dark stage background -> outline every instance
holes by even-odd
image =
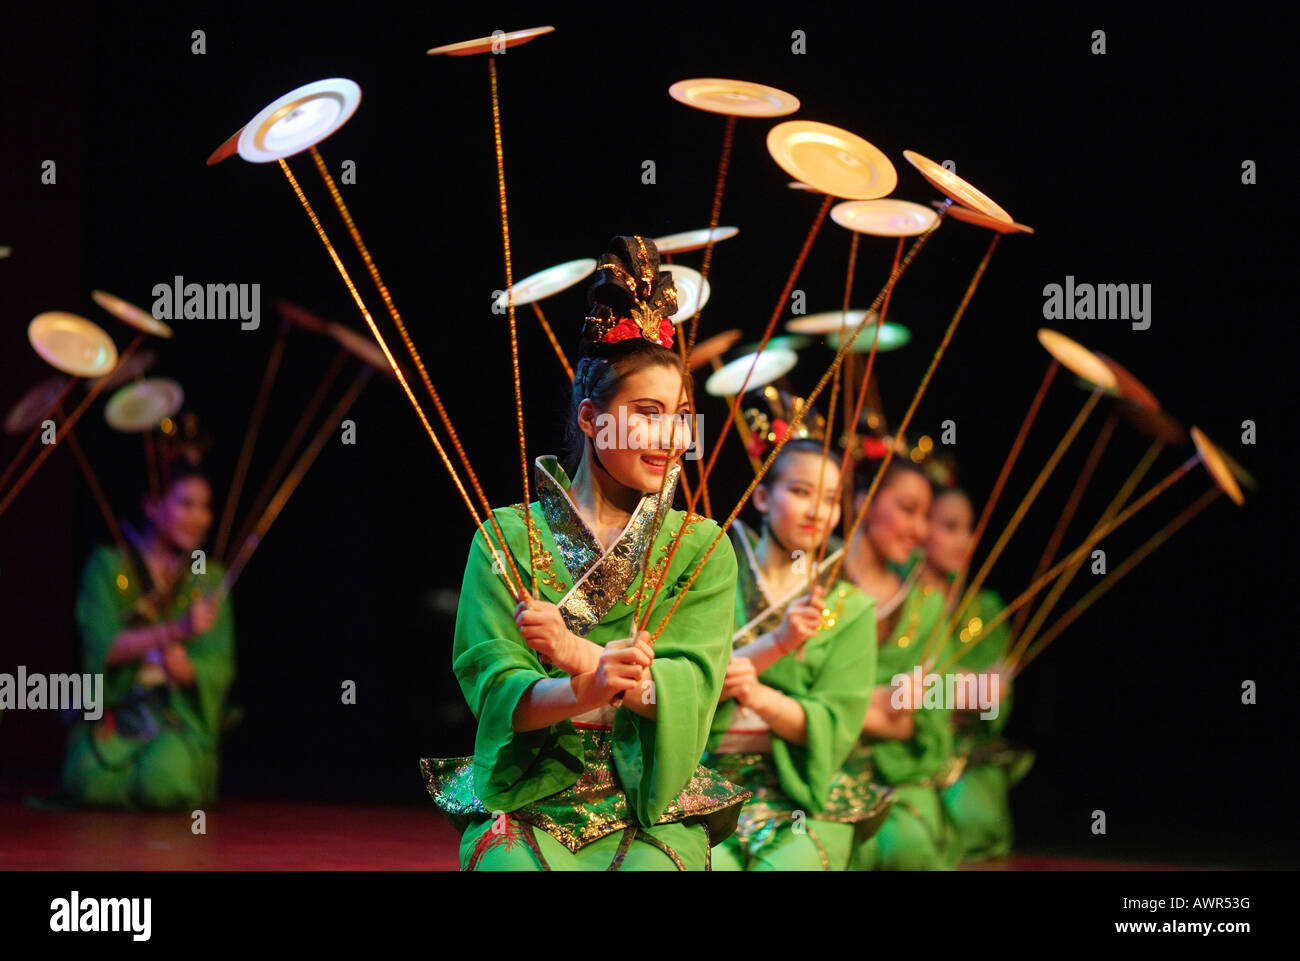
[[[986,494],[1048,361],[1035,340],[1047,282],[1152,283],[1152,327],[1134,332],[1126,321],[1060,321],[1049,324],[1126,364],[1184,424],[1198,424],[1261,479],[1244,510],[1221,500],[1096,606],[1020,681],[1010,733],[1039,752],[1037,766],[1013,796],[1022,848],[1203,863],[1293,865],[1296,574],[1290,550],[1296,519],[1287,449],[1294,426],[1291,138],[1295,107],[1289,32],[1259,13],[1149,20],[1096,12],[991,14],[960,22],[935,13],[789,11],[775,16],[694,5],[635,14],[599,5],[587,11],[348,7],[345,14],[267,4],[152,16],[13,7],[4,15],[0,240],[14,251],[0,266],[0,405],[6,407],[48,371],[26,344],[26,323],[44,309],[85,313],[125,345],[130,333],[89,300],[98,287],[149,308],[156,282],[261,283],[262,327],[245,333],[235,321],[181,321],[153,373],[176,377],[216,443],[209,462],[222,497],[278,321],[269,302],[278,295],[362,330],[348,295],[275,164],[204,166],[206,155],[281,92],[326,76],[353,77],[365,92],[356,116],[320,148],[334,170],[353,159],[358,179],[344,194],[497,504],[519,499],[506,327],[489,302],[504,284],[485,59],[426,58],[433,45],[551,22],[558,30],[499,60],[515,277],[600,250],[613,233],[662,234],[706,225],[724,118],[684,108],[666,95],[677,79],[712,75],[772,83],[802,98],[796,117],[842,125],[879,145],[898,166],[898,197],[926,203],[938,196],[900,156],[904,147],[947,160],[1038,234],[1004,239],[916,417],[914,435],[954,418],[965,484]],[[329,444],[237,587],[238,701],[248,713],[225,747],[226,795],[425,803],[417,758],[470,752],[474,729],[449,668],[454,605],[472,525],[397,386],[377,377],[354,409],[358,444]],[[105,532],[71,458],[60,450],[0,523],[0,671],[70,671],[79,663],[71,606],[82,561]],[[792,189],[764,147],[772,121],[740,119],[722,218],[742,233],[716,249],[701,337],[737,325],[757,340],[820,199]],[[912,328],[913,344],[878,363],[886,413],[899,418],[989,238],[955,221],[943,227],[897,289],[890,316]],[[518,312],[531,454],[557,449],[567,385],[529,309]],[[334,351],[329,343],[293,332],[251,476],[262,476]],[[11,712],[0,723],[2,777],[53,789],[64,732],[53,712]],[[1096,413],[990,581],[1009,599],[1023,587],[1102,417]],[[132,504],[144,473],[139,441],[107,430],[98,406],[77,429],[119,504]],[[994,522],[1005,520],[1086,395],[1059,376]],[[811,311],[839,308],[850,235],[828,220],[799,283]],[[1199,468],[1106,545],[1112,566],[1209,485]],[[1080,515],[1095,516],[1146,445],[1121,425]],[[862,238],[855,301],[865,306],[886,277],[893,240]],[[715,506],[732,504],[747,478],[734,438],[712,489]],[[572,348],[583,303],[581,287],[546,302],[548,316]],[[347,240],[307,156],[290,161],[337,240]],[[792,380],[808,391],[832,354],[809,347]],[[1161,477],[1189,452],[1166,453],[1149,478]],[[1091,30],[1107,30],[1108,54],[1090,54]],[[1242,680],[1259,683],[1259,704],[1241,705]],[[1094,809],[1108,812],[1107,837],[1089,833]],[[344,679],[357,681],[357,705],[339,704]],[[1259,184],[1240,183],[1244,159],[1257,161]],[[39,182],[44,159],[57,161],[57,185]],[[1258,423],[1258,445],[1240,444],[1245,419]],[[192,30],[206,31],[207,54],[191,54]],[[794,29],[806,31],[807,54],[790,53]],[[705,402],[706,424],[721,425],[722,405]],[[645,159],[657,162],[657,184],[640,182]]]

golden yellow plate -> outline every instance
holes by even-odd
[[[433,48],[427,51],[427,55],[468,56],[521,45],[537,37],[554,31],[554,26],[541,26],[458,42]]]
[[[866,200],[884,197],[898,184],[896,170],[886,155],[868,141],[839,127],[813,121],[787,121],[772,128],[767,137],[768,151],[787,174],[821,192],[845,199]]]
[[[1034,229],[1026,225],[1009,221],[1003,221],[978,211],[956,204],[948,205],[947,216],[966,223],[997,231],[1002,234],[1021,233],[1034,234]],[[936,202],[933,206],[940,207],[945,206],[942,202]]]
[[[789,115],[799,109],[800,101],[791,94],[770,86],[744,81],[716,78],[698,78],[680,81],[670,86],[669,93],[672,98],[688,106],[714,113],[746,117],[773,117]]]
[[[930,184],[955,202],[1009,224],[1014,222],[1010,215],[985,194],[940,164],[912,150],[904,150],[903,155],[921,174]]]
[[[925,206],[902,200],[888,199],[849,201],[835,205],[829,215],[839,225],[855,232],[876,236],[895,237],[915,236],[925,232],[938,220],[937,214]]]
[[[1197,427],[1193,426],[1190,431],[1192,439],[1202,462],[1215,482],[1238,507],[1244,505],[1244,496],[1229,464],[1220,451]]]
[[[1258,481],[1238,462],[1224,451],[1216,448],[1219,454],[1227,464],[1238,481],[1242,485],[1254,493],[1258,489]]]
[[[693,230],[654,238],[654,242],[661,255],[675,254],[703,249],[708,245],[710,232],[708,228]],[[714,245],[738,235],[738,227],[717,227],[712,232]]]
[[[1187,433],[1180,423],[1163,410],[1155,411],[1122,399],[1117,408],[1129,423],[1144,436],[1167,446],[1185,446],[1188,441]]]
[[[102,328],[82,316],[61,312],[45,312],[36,317],[29,323],[28,336],[34,349],[47,363],[66,374],[78,377],[97,377],[108,373],[116,365],[118,354],[114,342]]]
[[[184,392],[179,383],[169,378],[149,378],[125,386],[116,391],[106,404],[104,415],[109,426],[120,432],[132,433],[150,431],[156,427],[165,419],[175,416],[184,404]]]
[[[1115,391],[1117,387],[1117,380],[1111,368],[1095,354],[1075,341],[1053,330],[1041,328],[1037,335],[1041,345],[1063,366],[1084,379],[1108,391]]]
[[[1094,355],[1110,369],[1116,380],[1115,392],[1122,398],[1148,410],[1158,412],[1160,408],[1160,404],[1151,391],[1129,371],[1117,362],[1103,354],[1098,353]]]
[[[92,299],[106,311],[125,323],[145,333],[164,338],[171,338],[173,334],[172,328],[140,308],[116,296],[96,289],[92,294]]]
[[[857,309],[844,312],[839,310],[823,312],[796,318],[787,322],[785,326],[786,330],[792,333],[823,335],[839,331],[845,327],[852,329],[865,322],[875,322],[877,315],[874,311]]]

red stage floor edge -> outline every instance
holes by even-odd
[[[458,866],[458,835],[437,811],[414,808],[228,800],[206,812],[206,834],[193,834],[189,815],[86,811],[55,811],[32,808],[12,799],[0,801],[0,870],[140,870],[144,869],[257,870],[455,870]],[[1035,856],[1017,856],[974,867],[990,870],[1159,870],[1162,866]]]

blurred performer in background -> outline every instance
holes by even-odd
[[[874,686],[877,649],[872,599],[841,579],[829,593],[819,584],[809,596],[809,567],[839,519],[839,457],[825,455],[822,441],[810,433],[787,442],[754,493],[754,506],[763,518],[761,535],[737,521],[730,530],[740,560],[733,653],[704,763],[756,795],[743,809],[737,833],[715,851],[715,870],[845,870],[869,823],[878,824],[885,802],[878,787],[861,797],[846,791],[831,793],[831,785],[858,738]],[[821,565],[829,567],[838,551]]]
[[[961,653],[953,672],[984,674],[997,678],[997,716],[984,719],[977,710],[954,711],[955,752],[967,760],[960,778],[942,791],[945,810],[955,829],[963,861],[975,861],[1009,856],[1013,835],[1008,789],[1027,773],[1033,754],[1011,748],[1001,736],[1010,715],[1011,695],[1008,675],[999,669],[1009,641],[1009,623],[998,624],[992,636],[982,637],[983,627],[1006,606],[995,591],[981,589],[940,657],[944,661]],[[963,564],[973,531],[974,509],[967,494],[954,486],[937,489],[931,510],[922,583],[944,594]]]
[[[845,765],[843,777],[850,782],[875,779],[895,787],[894,803],[884,827],[855,851],[854,869],[923,870],[951,868],[957,861],[957,848],[942,807],[937,782],[953,758],[950,711],[919,708],[922,691],[910,689],[912,671],[931,632],[942,615],[943,594],[920,583],[920,549],[925,541],[932,495],[930,483],[919,467],[896,456],[889,465],[865,517],[847,548],[844,573],[875,602],[879,646],[876,688],[862,728],[862,738]],[[897,708],[892,678],[902,673],[911,693],[901,702],[915,707]],[[880,461],[866,459],[857,501],[860,505]],[[883,458],[884,448],[870,453]]]
[[[83,644],[83,672],[104,674],[104,714],[98,721],[78,720],[70,734],[63,770],[63,788],[76,802],[96,806],[148,809],[188,809],[212,803],[217,796],[219,738],[236,659],[230,598],[218,596],[224,571],[200,552],[212,522],[212,489],[197,465],[179,457],[169,471],[164,490],[143,500],[145,523],[140,531],[126,527],[127,550],[97,546],[84,568],[75,611]]]

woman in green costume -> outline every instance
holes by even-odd
[[[748,794],[699,765],[731,649],[736,558],[725,537],[704,561],[718,528],[711,520],[670,509],[681,450],[688,444],[680,414],[686,410],[683,365],[671,348],[676,292],[652,242],[636,236],[613,239],[589,295],[590,308],[573,389],[572,431],[578,443],[572,480],[551,457],[537,459],[535,503],[493,511],[515,569],[527,583],[531,546],[541,598],[515,605],[481,531],[470,546],[453,643],[453,669],[478,724],[473,758],[422,760],[425,782],[436,804],[464,829],[459,855],[463,870],[709,869],[712,845],[726,839]],[[648,627],[655,630],[700,564],[703,568],[653,647],[649,631],[636,632],[637,616],[662,576],[664,587],[652,604]],[[671,543],[684,524],[681,545],[669,562]],[[650,566],[642,593],[642,563]]]
[[[764,518],[760,537],[738,522],[731,531],[742,559],[735,602],[738,629],[704,764],[756,794],[742,811],[738,831],[715,852],[715,870],[846,870],[857,840],[865,840],[887,806],[884,792],[871,786],[864,797],[847,791],[831,792],[831,785],[857,739],[875,681],[876,642],[872,600],[842,580],[828,594],[820,585],[808,596],[808,557],[814,556],[839,519],[838,460],[824,455],[822,441],[801,437],[786,444],[754,493],[754,506]]]
[[[880,832],[856,848],[852,867],[857,870],[930,870],[954,867],[958,856],[955,840],[942,808],[939,788],[952,766],[952,732],[950,711],[920,707],[921,691],[913,689],[912,674],[926,641],[942,614],[943,594],[920,584],[920,561],[915,552],[925,542],[932,489],[922,471],[908,460],[892,459],[863,521],[850,542],[843,567],[845,575],[876,603],[877,632],[880,639],[876,673],[877,680],[858,743],[844,767],[842,777],[850,785],[873,779],[895,787],[892,809]],[[868,459],[866,478],[873,476],[876,466]]]
[[[145,500],[146,527],[142,535],[128,529],[127,551],[101,546],[92,553],[84,569],[75,609],[83,643],[83,672],[104,675],[104,715],[96,721],[78,720],[70,733],[62,775],[64,791],[82,804],[126,808],[190,810],[213,802],[217,796],[219,737],[235,661],[232,614],[228,597],[216,599],[223,574],[220,565],[205,560],[199,550],[212,523],[211,487],[198,469],[182,461],[171,469],[166,490]]]
[[[1011,692],[1007,675],[999,667],[1008,647],[1009,627],[1004,621],[990,636],[981,636],[983,627],[1006,606],[995,591],[984,589],[979,591],[942,656],[944,661],[960,654],[954,672],[986,675],[990,695],[996,678],[996,715],[983,719],[975,709],[954,712],[956,734],[955,753],[966,760],[959,779],[943,790],[943,806],[956,832],[963,862],[1005,857],[1011,853],[1013,831],[1008,789],[1022,778],[1032,763],[1032,753],[1011,748],[1001,737],[1011,709]],[[933,502],[922,582],[944,593],[963,563],[972,535],[974,512],[968,496],[956,487],[937,491]]]

